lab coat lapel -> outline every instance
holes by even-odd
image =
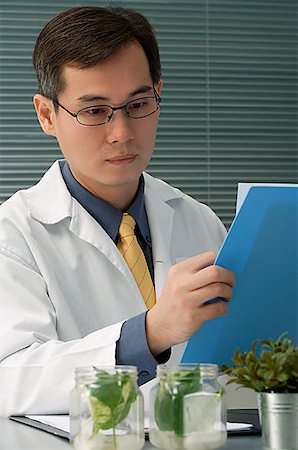
[[[145,205],[147,213],[152,243],[152,248],[156,296],[157,301],[159,297],[169,270],[173,263],[171,259],[171,241],[174,213],[174,209],[168,204],[166,202],[161,193],[160,189],[152,189],[150,185],[145,188]]]
[[[73,208],[72,217],[69,229],[80,238],[86,241],[98,249],[123,275],[126,278],[139,301],[140,305],[144,305],[143,299],[132,275],[124,259],[111,238],[99,224],[95,220],[92,216],[88,214],[80,204],[73,198]]]

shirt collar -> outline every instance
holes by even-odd
[[[66,161],[61,164],[61,172],[67,187],[70,193],[104,229],[115,243],[122,218],[123,212],[119,210],[104,200],[95,196],[81,185],[74,177]],[[132,204],[127,211],[131,216],[133,216],[143,237],[149,245],[151,244],[149,228],[144,201],[144,179],[142,174],[139,184],[136,196]]]

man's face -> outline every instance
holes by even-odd
[[[52,110],[50,117],[51,127],[47,129],[43,126],[44,131],[55,136],[75,178],[86,188],[96,195],[109,201],[111,194],[122,192],[129,196],[134,196],[140,175],[150,160],[154,148],[158,121],[159,111],[147,117],[140,119],[133,119],[126,116],[123,110],[115,111],[111,121],[103,125],[91,127],[82,125],[60,107],[57,111]],[[109,58],[92,68],[84,69],[69,67],[64,68],[65,89],[60,94],[58,99],[59,103],[72,112],[76,113],[83,108],[103,104],[114,106],[119,106],[137,98],[154,95],[153,85],[146,55],[142,47],[135,41],[121,48]],[[160,94],[161,82],[155,88]]]

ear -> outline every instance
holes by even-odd
[[[155,89],[159,96],[161,96],[161,92],[163,84],[163,80],[161,78],[157,84],[156,83]]]
[[[55,109],[52,101],[46,97],[40,94],[36,94],[33,99],[35,108],[40,125],[44,132],[49,135],[56,136],[55,123]]]

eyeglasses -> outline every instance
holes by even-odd
[[[141,119],[149,116],[155,113],[160,107],[161,98],[154,89],[154,96],[149,96],[138,98],[129,102],[126,104],[118,107],[114,107],[107,105],[97,105],[84,108],[75,113],[68,110],[57,101],[53,101],[56,105],[60,107],[77,120],[81,125],[88,126],[98,126],[109,122],[113,118],[114,111],[121,110],[130,118],[135,119]]]

